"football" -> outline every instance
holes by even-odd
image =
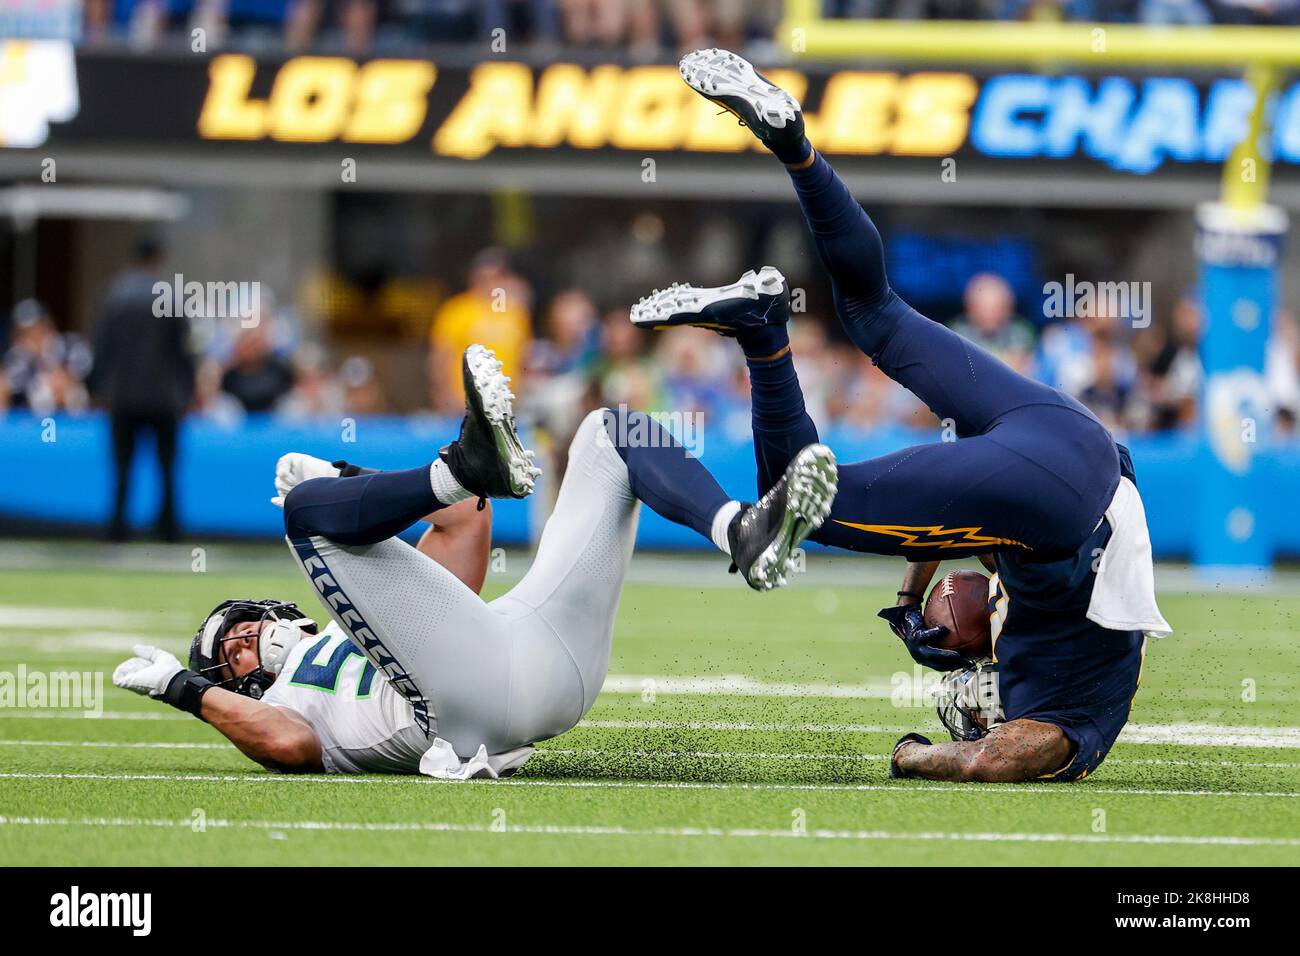
[[[949,633],[934,646],[956,650],[968,658],[976,659],[991,656],[991,636],[988,606],[989,578],[980,572],[971,570],[957,570],[949,572],[931,588],[923,613],[927,626],[942,625],[948,628]]]

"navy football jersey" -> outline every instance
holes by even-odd
[[[1111,528],[1104,519],[1082,547],[1071,557],[1050,563],[1034,563],[1011,551],[995,556],[998,573],[992,584],[990,603],[999,694],[1006,720],[1025,718],[1059,725],[1074,745],[1068,764],[1048,777],[1057,780],[1079,780],[1102,762],[1127,720],[1140,675],[1145,644],[1142,632],[1109,630],[1086,618],[1095,576],[1093,563],[1110,538]]]

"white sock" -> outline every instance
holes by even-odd
[[[475,496],[460,485],[453,476],[446,462],[437,457],[430,466],[430,481],[431,489],[436,498],[446,507]]]
[[[741,503],[735,500],[731,500],[722,506],[715,514],[711,522],[710,536],[714,544],[725,554],[730,558],[731,555],[727,532],[730,523],[741,510]]]

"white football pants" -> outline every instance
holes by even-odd
[[[449,741],[461,758],[471,757],[482,744],[495,754],[560,734],[574,727],[592,706],[607,674],[617,606],[634,545],[639,503],[632,494],[624,462],[604,432],[603,409],[585,417],[572,444],[556,507],[546,524],[534,563],[521,581],[506,594],[488,603],[430,557],[396,538],[363,547],[343,546],[317,536],[290,548],[323,602],[354,642],[414,705],[417,720],[429,735]]]

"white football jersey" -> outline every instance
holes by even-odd
[[[320,740],[325,769],[335,773],[418,773],[420,759],[433,743],[416,725],[411,705],[395,690],[390,681],[359,652],[336,622],[330,622],[318,635],[305,637],[292,649],[274,685],[262,697],[263,702],[298,712],[311,726]]]

